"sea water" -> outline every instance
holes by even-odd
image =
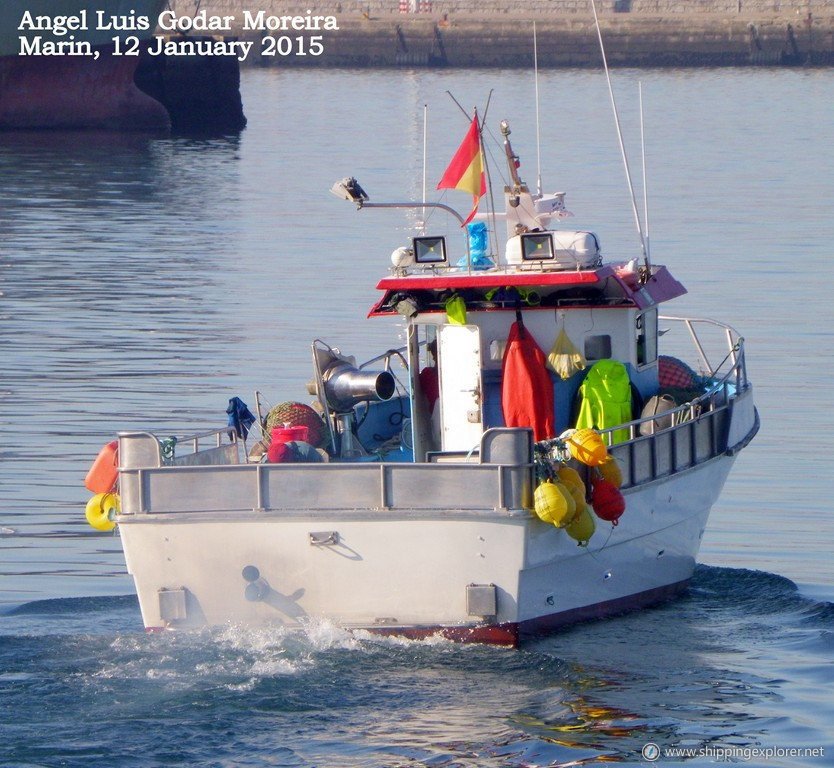
[[[262,392],[265,405],[305,399],[314,337],[364,359],[402,342],[396,320],[364,320],[394,248],[409,242],[417,217],[398,211],[361,210],[326,193],[333,181],[354,174],[375,202],[421,198],[425,114],[427,127],[426,185],[430,198],[468,123],[446,92],[486,117],[489,168],[499,197],[503,169],[497,122],[508,118],[523,177],[533,186],[538,176],[533,76],[523,71],[311,71],[245,70],[241,89],[250,126],[239,136],[213,139],[42,133],[2,136],[0,154],[0,764],[11,766],[550,766],[614,762],[645,765],[656,743],[661,764],[833,765],[834,581],[830,454],[834,401],[830,376],[833,316],[830,283],[834,73],[828,70],[620,71],[614,82],[638,203],[642,204],[638,83],[643,83],[651,259],[666,264],[690,292],[665,310],[729,321],[744,336],[763,429],[739,458],[710,521],[691,589],[682,599],[651,610],[570,629],[516,651],[350,635],[323,621],[297,633],[230,626],[193,633],[145,635],[116,534],[94,532],[84,522],[84,475],[100,447],[122,429],[150,429],[166,435],[224,424],[228,398]],[[571,228],[595,230],[608,259],[639,257],[640,249],[603,74],[584,71],[541,72],[541,174],[545,191],[566,191]],[[454,241],[458,229],[434,213],[426,226]],[[466,193],[447,192],[443,202],[466,210]]]

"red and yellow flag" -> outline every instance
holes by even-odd
[[[484,168],[477,114],[476,114],[466,135],[445,172],[436,189],[455,189],[468,192],[473,195],[473,209],[464,223],[464,225],[470,222],[477,211],[480,199],[486,192]]]

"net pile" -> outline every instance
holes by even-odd
[[[287,401],[274,406],[267,414],[265,434],[268,441],[271,437],[273,427],[296,426],[303,426],[308,428],[308,442],[316,448],[323,447],[328,442],[327,428],[321,416],[311,407],[303,403]]]

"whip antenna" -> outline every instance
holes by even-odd
[[[535,92],[536,133],[537,159],[537,195],[542,196],[541,167],[541,148],[540,125],[540,107],[539,88],[538,69],[537,38],[536,23],[534,20],[533,25],[534,70]]]
[[[613,90],[599,22],[595,4],[595,0],[591,0],[591,4],[603,62],[619,142],[630,194],[633,212],[640,239],[644,262],[648,271],[649,267],[646,244],[635,196],[634,189],[626,152],[624,145],[619,117]]]
[[[489,237],[489,245],[490,255],[497,259],[497,245],[498,241],[496,212],[493,193],[491,175],[486,152],[484,152],[482,130],[485,123],[492,96],[494,89],[490,90],[484,111],[484,115],[479,125],[479,138],[481,142],[481,148],[487,188],[489,200],[489,205],[492,221],[492,237]]]
[[[642,81],[638,82],[641,144],[642,162],[643,192],[644,219],[645,223],[644,236],[645,262],[647,271],[650,275],[650,241],[649,218],[647,183],[646,160],[644,125],[643,98]]]
[[[427,104],[424,104],[423,117],[423,157],[422,172],[423,176],[422,183],[422,202],[425,204],[427,197],[427,110]],[[426,208],[423,208],[421,226],[423,233],[425,233]]]

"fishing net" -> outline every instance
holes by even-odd
[[[316,448],[323,447],[328,441],[327,427],[319,414],[311,407],[303,403],[287,401],[274,406],[267,415],[265,433],[267,441],[271,440],[272,428],[277,427],[305,426],[308,430],[308,442]]]
[[[585,369],[587,362],[583,354],[579,351],[568,337],[564,328],[562,328],[547,358],[547,367],[556,373],[564,380],[570,378],[575,372]]]

